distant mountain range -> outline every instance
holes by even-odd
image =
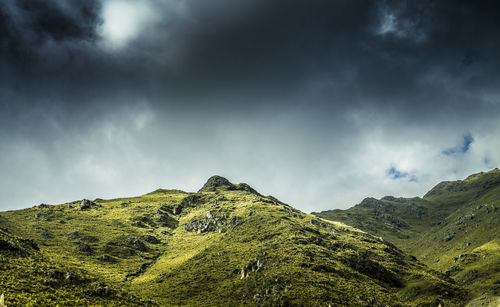
[[[6,306],[40,305],[175,306],[435,306],[493,305],[498,302],[500,281],[499,223],[500,205],[500,171],[494,171],[473,175],[462,181],[440,183],[422,198],[403,198],[385,197],[380,200],[369,198],[350,209],[306,214],[270,196],[263,196],[246,184],[233,184],[223,177],[213,175],[197,193],[162,189],[137,197],[113,199],[80,200],[58,205],[41,204],[28,209],[0,212],[0,294],[4,293]]]

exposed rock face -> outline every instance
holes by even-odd
[[[101,297],[105,297],[111,294],[111,291],[108,286],[102,283],[98,282],[95,282],[91,284],[91,294],[96,295]]]
[[[66,271],[54,270],[55,271],[50,271],[46,273],[47,278],[51,279],[54,281],[63,282],[63,283],[72,285],[80,283],[82,280],[70,272]],[[47,283],[50,284],[55,284],[49,280],[48,280]]]
[[[298,218],[303,219],[304,217],[304,215],[298,210],[288,206],[283,206],[283,208],[279,210],[287,213],[288,215],[289,216],[293,218]]]
[[[94,208],[101,207],[101,205],[95,203],[87,199],[83,199],[80,204],[79,210],[81,211],[88,210]]]
[[[380,264],[371,260],[371,256],[369,252],[365,252],[361,253],[357,253],[348,257],[344,259],[344,263],[348,265],[353,269],[365,275],[378,280],[384,283],[390,284],[391,286],[402,287],[403,283],[394,273],[388,270]]]
[[[135,237],[130,236],[126,235],[121,236],[117,237],[106,243],[104,248],[104,252],[115,257],[121,258],[125,258],[136,255],[138,251],[142,252],[146,252],[150,250],[143,241]]]
[[[450,232],[452,233],[449,233],[445,236],[443,240],[446,242],[451,240],[455,237],[456,233],[454,232]]]
[[[241,220],[236,217],[229,219],[226,214],[218,214],[208,211],[205,218],[198,219],[194,219],[185,225],[185,229],[190,232],[194,232],[201,233],[218,231],[219,232],[225,232],[227,227],[241,224]]]
[[[197,193],[205,192],[226,191],[236,190],[241,191],[246,191],[257,195],[261,195],[257,191],[247,184],[245,183],[236,184],[232,184],[230,181],[223,177],[219,176],[211,176],[208,180],[204,185]]]
[[[141,227],[141,228],[152,227],[156,227],[156,225],[154,221],[150,218],[148,216],[144,215],[145,216],[140,216],[132,218],[131,217],[132,225],[132,226]]]
[[[472,263],[477,261],[479,257],[477,254],[469,253],[467,254],[461,254],[455,257],[454,258],[454,262],[466,263],[467,264]]]
[[[226,190],[232,190],[234,189],[234,185],[225,178],[217,175],[209,178],[205,184],[203,186],[198,192],[213,192],[217,190],[217,189]]]
[[[319,221],[320,220],[315,219],[311,219],[310,222],[311,225],[316,225],[324,228],[334,233],[336,232],[334,228],[331,224]]]
[[[134,237],[127,237],[127,246],[133,249],[141,251],[147,251],[148,249],[144,243],[140,240]]]
[[[113,257],[109,255],[102,255],[98,257],[98,260],[105,262],[116,262],[116,259]]]
[[[74,240],[78,238],[79,238],[80,234],[79,231],[74,231],[70,233],[69,233],[67,237],[69,241],[70,240]]]
[[[50,221],[53,219],[54,211],[52,207],[48,205],[44,206],[42,206],[36,207],[40,210],[34,216],[35,220],[39,221],[41,220]]]
[[[264,264],[264,262],[257,258],[252,261],[244,266],[241,270],[241,279],[248,277],[248,274],[251,272],[257,272],[261,270]]]
[[[173,209],[172,213],[175,215],[177,215],[181,213],[182,211],[182,207],[180,206],[175,206]]]
[[[394,205],[386,203],[380,200],[373,198],[370,197],[368,198],[363,199],[361,203],[356,206],[359,206],[369,208],[373,208],[381,212],[390,212],[394,211],[396,207]]]
[[[403,220],[399,218],[392,215],[387,214],[383,214],[379,216],[384,219],[391,224],[396,226],[399,227],[408,227],[408,224]]]
[[[0,251],[6,251],[13,254],[23,257],[24,257],[28,256],[28,252],[22,247],[17,244],[13,241],[12,240],[8,240],[8,241],[0,239]]]

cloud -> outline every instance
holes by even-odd
[[[215,0],[210,2],[149,0],[145,1],[110,0],[72,1],[15,0],[0,3],[0,167],[5,175],[0,186],[0,208],[20,208],[39,202],[53,203],[86,197],[113,197],[147,192],[159,187],[197,190],[210,175],[221,174],[236,182],[244,180],[265,194],[272,194],[306,211],[346,207],[368,196],[400,195],[405,196],[422,195],[439,181],[455,179],[500,165],[498,134],[500,63],[496,50],[500,50],[498,6],[495,2],[445,1],[333,1]],[[449,148],[442,144],[460,144]]]
[[[461,145],[455,147],[449,148],[443,151],[443,154],[447,156],[454,156],[458,154],[464,154],[470,150],[471,145],[474,141],[474,140],[473,136],[469,133],[463,136],[462,143]]]
[[[429,29],[428,26],[430,20],[433,16],[432,4],[428,1],[411,2],[409,1],[384,1],[379,4],[379,17],[380,19],[377,34],[384,36],[393,36],[399,39],[409,39],[416,43],[424,43],[427,39]]]
[[[103,3],[102,14],[103,22],[101,28],[101,32],[104,40],[109,43],[109,47],[119,48],[124,47],[130,40],[134,39],[143,32],[148,25],[157,22],[161,16],[155,11],[154,4],[149,1],[141,1],[141,2],[126,0],[108,0]]]
[[[100,4],[98,0],[68,2],[55,0],[50,1],[34,0],[30,1],[22,0],[4,2],[0,6],[0,16],[2,16],[0,23],[0,36],[3,42],[0,47],[0,51],[12,59],[28,59],[43,53],[47,43],[61,44],[65,42],[90,41],[97,39],[96,27],[100,22]]]
[[[387,174],[390,178],[395,180],[402,179],[407,179],[412,182],[416,182],[417,181],[417,177],[414,175],[412,175],[408,172],[401,171],[396,168],[397,167],[392,166],[387,170]]]

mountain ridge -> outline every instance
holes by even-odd
[[[380,199],[366,198],[358,204],[346,210],[339,209],[313,213],[314,215],[328,219],[340,221],[379,236],[383,236],[405,251],[416,256],[430,267],[443,272],[470,290],[475,296],[484,298],[482,302],[489,301],[500,303],[500,249],[498,244],[500,229],[500,170],[494,169],[488,172],[473,174],[462,180],[440,182],[421,198],[417,197],[409,198],[386,196]]]
[[[96,280],[102,289],[118,289],[125,297],[137,298],[138,305],[205,305],[322,306],[327,305],[416,306],[459,305],[469,297],[467,291],[445,275],[433,270],[386,240],[339,222],[331,222],[300,211],[270,196],[263,196],[245,184],[233,184],[219,176],[210,178],[200,192],[190,193],[177,190],[160,189],[144,195],[130,198],[83,200],[57,205],[42,205],[31,208],[0,213],[0,223],[14,235],[34,241],[40,249],[39,253],[63,273],[78,268]],[[18,288],[13,281],[0,281],[0,291],[5,292],[6,302],[29,302],[31,298],[25,287]],[[29,261],[36,267],[45,263],[32,255],[11,257],[8,250],[0,248],[6,270],[18,259]],[[120,299],[111,294],[117,292],[101,290],[99,298],[109,305],[120,305]],[[45,294],[51,288],[42,281],[34,287],[41,290],[39,304],[57,301],[56,296],[47,301]],[[88,299],[84,291],[76,301]]]

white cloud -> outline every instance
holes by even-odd
[[[421,196],[440,181],[462,179],[473,173],[490,169],[500,164],[500,125],[486,124],[466,129],[475,138],[469,150],[463,154],[450,156],[441,153],[444,149],[461,144],[464,133],[454,125],[449,128],[439,126],[415,127],[372,112],[356,111],[346,120],[321,125],[331,133],[318,134],[308,121],[301,125],[298,113],[282,111],[279,117],[260,113],[260,118],[244,119],[238,116],[229,116],[223,120],[206,114],[203,118],[190,109],[191,121],[176,113],[164,113],[161,118],[154,115],[159,111],[151,108],[147,102],[139,101],[98,116],[82,130],[61,130],[56,142],[45,142],[43,146],[20,140],[8,147],[0,148],[0,165],[7,176],[0,181],[5,191],[11,189],[17,193],[3,193],[0,205],[2,209],[26,207],[40,202],[57,203],[84,198],[109,198],[138,195],[159,188],[175,188],[193,191],[199,189],[208,177],[215,174],[222,175],[235,182],[247,182],[263,194],[271,194],[303,211],[317,211],[351,206],[370,196],[379,198],[386,195],[411,197]],[[393,166],[402,176],[395,176],[388,171]]]
[[[154,7],[150,1],[115,0],[106,0],[103,4],[103,16],[102,35],[105,39],[106,44],[109,46],[118,48],[123,47],[132,40],[139,36],[144,29],[149,25],[157,21],[160,16],[155,12]]]

